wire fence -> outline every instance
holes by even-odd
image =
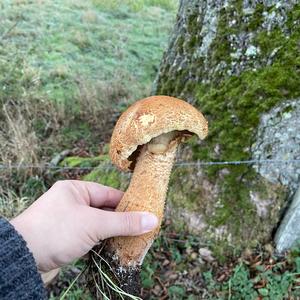
[[[285,160],[273,159],[262,159],[260,160],[251,160],[229,161],[179,161],[174,164],[175,167],[195,167],[210,166],[243,165],[280,165],[284,164],[289,165],[300,165],[300,159],[289,159]],[[83,170],[106,169],[112,168],[116,168],[110,163],[103,163],[97,166],[73,166],[75,167],[67,166],[63,166],[47,164],[0,164],[0,170],[11,170],[18,169],[16,170],[26,169],[30,169],[53,170],[60,171]]]

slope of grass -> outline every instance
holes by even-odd
[[[57,100],[55,90],[62,88],[66,95],[66,88],[78,76],[93,80],[115,79],[116,74],[123,74],[130,77],[149,88],[154,78],[167,38],[168,33],[175,12],[169,12],[159,7],[144,6],[137,12],[132,12],[126,4],[114,7],[114,10],[103,9],[93,1],[74,1],[70,0],[64,1],[59,0],[34,2],[33,1],[2,1],[1,18],[1,23],[2,36],[8,30],[15,25],[5,36],[1,43],[6,47],[1,50],[16,57],[23,56],[28,65],[39,73],[45,89],[51,97]],[[107,6],[110,1],[103,1]]]
[[[50,155],[57,150],[73,146],[73,143],[83,138],[90,141],[90,146],[95,143],[96,137],[99,142],[109,135],[116,114],[128,103],[149,94],[168,36],[175,14],[176,1],[118,1],[105,1],[53,0],[36,1],[18,0],[13,1],[5,0],[0,3],[0,110],[1,127],[8,129],[0,133],[0,141],[12,141],[1,143],[1,153],[6,153],[2,160],[9,158],[18,162],[39,161],[42,155]],[[21,136],[36,146],[26,157],[19,155],[20,149],[24,147]],[[13,119],[10,125],[8,119]],[[23,132],[18,132],[22,126]],[[94,147],[95,153],[99,149]],[[17,147],[10,144],[21,145]],[[17,124],[16,129],[12,124]]]

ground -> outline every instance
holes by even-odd
[[[10,218],[23,210],[58,179],[78,178],[102,182],[111,186],[125,188],[129,177],[114,170],[97,168],[90,173],[88,169],[108,162],[107,145],[114,122],[127,105],[137,99],[149,95],[164,49],[167,45],[169,32],[175,20],[177,2],[169,0],[110,1],[92,0],[87,1],[73,0],[42,0],[36,1],[22,0],[4,1],[0,5],[0,164],[11,165],[25,164],[30,166],[62,160],[60,166],[75,169],[53,170],[32,167],[0,170],[0,214]],[[238,257],[231,256],[225,264],[216,260],[208,249],[210,245],[201,243],[198,236],[190,234],[181,224],[174,224],[171,219],[166,219],[161,233],[147,257],[142,270],[143,299],[201,299],[227,299],[282,299],[282,295],[298,296],[297,292],[300,255],[297,248],[285,257],[274,256],[271,244],[249,251]],[[87,265],[81,259],[62,271],[58,280],[49,289],[50,299],[92,299],[83,275],[72,284],[74,279]],[[179,184],[178,175],[175,170],[172,179],[172,185]],[[194,174],[195,169],[186,169],[187,174]],[[188,206],[194,207],[192,196]],[[178,195],[179,199],[189,185]]]

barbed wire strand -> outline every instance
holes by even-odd
[[[300,165],[300,159],[290,159],[286,160],[270,159],[262,159],[260,160],[251,160],[229,161],[200,161],[180,162],[174,163],[175,167],[199,167],[203,166],[240,165],[258,165],[267,164],[271,165],[279,164]],[[31,164],[33,165],[27,164],[0,164],[0,170],[27,169],[35,169],[58,170],[66,171],[71,170],[88,170],[101,169],[105,169],[116,168],[110,163],[104,163],[97,166],[92,167],[92,166],[83,167],[60,166],[48,164]]]

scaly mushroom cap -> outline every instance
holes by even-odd
[[[201,140],[206,137],[208,130],[207,122],[201,113],[191,105],[184,101],[173,97],[165,96],[153,96],[138,101],[128,108],[120,117],[114,129],[111,140],[110,149],[110,157],[114,164],[124,171],[133,169],[134,161],[134,153],[139,146],[146,144],[159,135],[173,131],[180,131],[198,135]]]

